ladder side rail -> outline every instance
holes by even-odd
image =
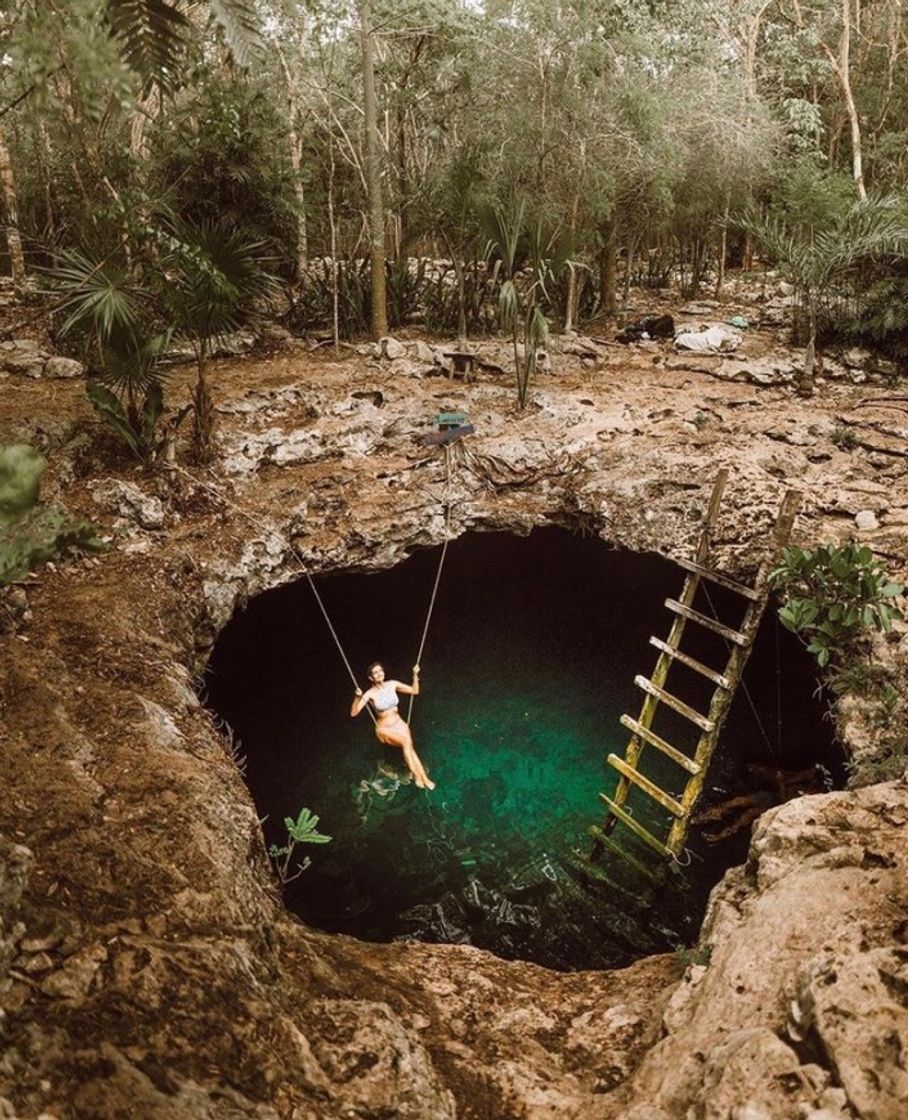
[[[760,594],[759,600],[749,603],[740,631],[747,639],[747,644],[732,646],[725,674],[731,685],[730,690],[716,689],[708,712],[714,728],[702,734],[693,758],[700,768],[699,772],[691,776],[680,799],[685,812],[672,823],[666,845],[677,855],[683,850],[692,811],[705,783],[708,766],[754,643],[758,629],[769,600],[769,574],[790,537],[802,496],[799,491],[791,490],[785,494],[772,534],[772,548],[769,556],[759,569],[754,587]]]
[[[703,565],[707,561],[710,550],[712,533],[718,518],[719,509],[728,479],[728,468],[722,468],[715,479],[696,552],[696,563]],[[692,572],[686,577],[678,602],[688,609],[693,604],[701,579],[698,573]],[[650,679],[657,687],[664,687],[674,659],[661,651]],[[639,736],[632,735],[625,752],[624,760],[633,770],[637,769],[645,744]],[[638,723],[645,729],[650,728],[660,700],[657,696],[647,695],[641,707]],[[679,615],[674,618],[666,642],[671,649],[679,648],[687,620]],[[613,800],[620,807],[626,803],[631,789],[631,782],[622,774],[618,779]]]

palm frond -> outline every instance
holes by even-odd
[[[213,18],[222,31],[228,48],[235,63],[246,69],[260,52],[262,43],[260,28],[252,0],[208,0]]]
[[[182,330],[207,338],[218,338],[235,330],[255,317],[257,305],[273,296],[277,288],[277,280],[270,270],[274,260],[265,242],[221,222],[204,222],[194,226],[185,225],[175,226],[167,238],[168,255],[164,268],[173,268],[179,278],[165,293],[175,320]]]
[[[502,284],[499,294],[499,312],[502,329],[508,331],[513,329],[518,320],[519,312],[519,297],[513,280],[508,279]]]
[[[180,57],[186,40],[186,32],[190,24],[176,5],[168,0],[106,0],[106,17],[114,37],[119,44],[123,60],[144,79],[147,86],[154,83],[166,90],[174,87]]]
[[[143,290],[134,284],[124,269],[109,261],[94,261],[78,250],[68,250],[60,254],[62,263],[46,271],[56,292],[64,293],[58,309],[67,315],[59,331],[63,336],[78,327],[85,328],[102,340],[110,339],[116,332],[133,333],[140,319]]]
[[[158,364],[171,343],[173,331],[169,329],[161,333],[145,337],[115,335],[105,344],[100,346],[100,368],[94,379],[102,385],[135,395],[150,392],[161,385],[166,376]]]

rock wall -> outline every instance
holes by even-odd
[[[899,783],[796,801],[761,818],[748,862],[717,887],[702,938],[703,962],[681,976],[675,957],[647,959],[622,972],[560,975],[458,946],[369,945],[308,930],[284,912],[270,874],[256,812],[224,738],[196,697],[215,633],[247,598],[301,573],[385,567],[444,536],[446,497],[454,533],[495,529],[524,533],[545,522],[574,525],[626,548],[689,554],[717,465],[730,466],[733,480],[715,544],[721,560],[733,572],[752,568],[785,487],[797,482],[807,495],[798,533],[804,541],[854,531],[849,502],[872,500],[878,519],[871,542],[904,561],[902,459],[894,454],[879,467],[847,455],[821,433],[853,399],[833,398],[822,416],[776,391],[710,381],[708,392],[685,371],[602,371],[545,381],[527,414],[515,413],[511,389],[488,379],[470,387],[400,375],[383,363],[304,366],[290,360],[219,370],[221,460],[216,474],[184,471],[148,478],[104,460],[65,383],[44,401],[62,443],[51,457],[51,483],[73,511],[99,519],[113,546],[105,557],[44,569],[4,620],[0,646],[0,838],[0,1115],[28,1120],[121,1120],[404,1118],[635,1120],[837,1120],[849,1116],[896,1120],[904,1097],[906,787]],[[478,431],[456,454],[450,479],[442,456],[419,443],[436,409],[467,406]],[[6,404],[14,417],[32,415],[22,383]]]

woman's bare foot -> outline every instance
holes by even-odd
[[[426,778],[424,785],[421,787],[430,790],[434,790],[436,787],[436,783],[430,779]]]

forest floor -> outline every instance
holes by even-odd
[[[890,1055],[873,1053],[872,1033],[908,1031],[889,996],[897,977],[908,793],[898,783],[798,800],[762,818],[747,868],[730,872],[706,921],[713,963],[684,973],[670,957],[642,961],[626,973],[559,976],[460,947],[370,946],[308,931],[282,912],[269,873],[254,806],[217,729],[195,697],[195,683],[217,631],[248,596],[300,574],[283,541],[291,537],[314,571],[381,568],[442,537],[443,459],[423,442],[440,410],[463,409],[478,429],[458,450],[453,532],[578,522],[620,547],[686,554],[717,468],[730,469],[728,510],[716,536],[717,555],[732,572],[749,568],[788,486],[804,493],[794,539],[805,544],[856,537],[885,558],[894,576],[908,576],[908,394],[859,361],[803,399],[791,387],[794,353],[779,325],[748,329],[735,356],[681,355],[666,341],[622,346],[583,336],[553,340],[552,372],[539,375],[523,413],[516,403],[507,345],[480,341],[484,366],[473,383],[447,380],[411,339],[398,359],[375,357],[369,343],[340,357],[302,341],[213,365],[219,453],[212,468],[143,473],[91,411],[81,380],[2,379],[0,439],[39,445],[49,459],[44,498],[92,520],[112,546],[103,556],[42,568],[3,604],[4,720],[0,836],[18,845],[0,889],[0,977],[6,948],[13,982],[0,992],[7,1033],[0,1089],[23,1117],[273,1117],[318,1120],[341,1116],[575,1118],[722,1116],[747,1103],[778,1120],[829,1107],[831,1116],[892,1116],[905,1082]],[[881,735],[871,710],[840,711],[840,728],[854,755],[872,765]],[[831,994],[851,976],[842,1004],[869,989],[865,1033],[839,1029]],[[810,989],[816,1051],[784,1030],[791,998]],[[901,624],[875,651],[905,694],[908,654]],[[745,300],[689,313],[690,322],[762,315],[759,302]],[[167,398],[176,406],[186,399],[194,370],[175,369]],[[648,300],[632,310],[656,314],[668,304]]]

